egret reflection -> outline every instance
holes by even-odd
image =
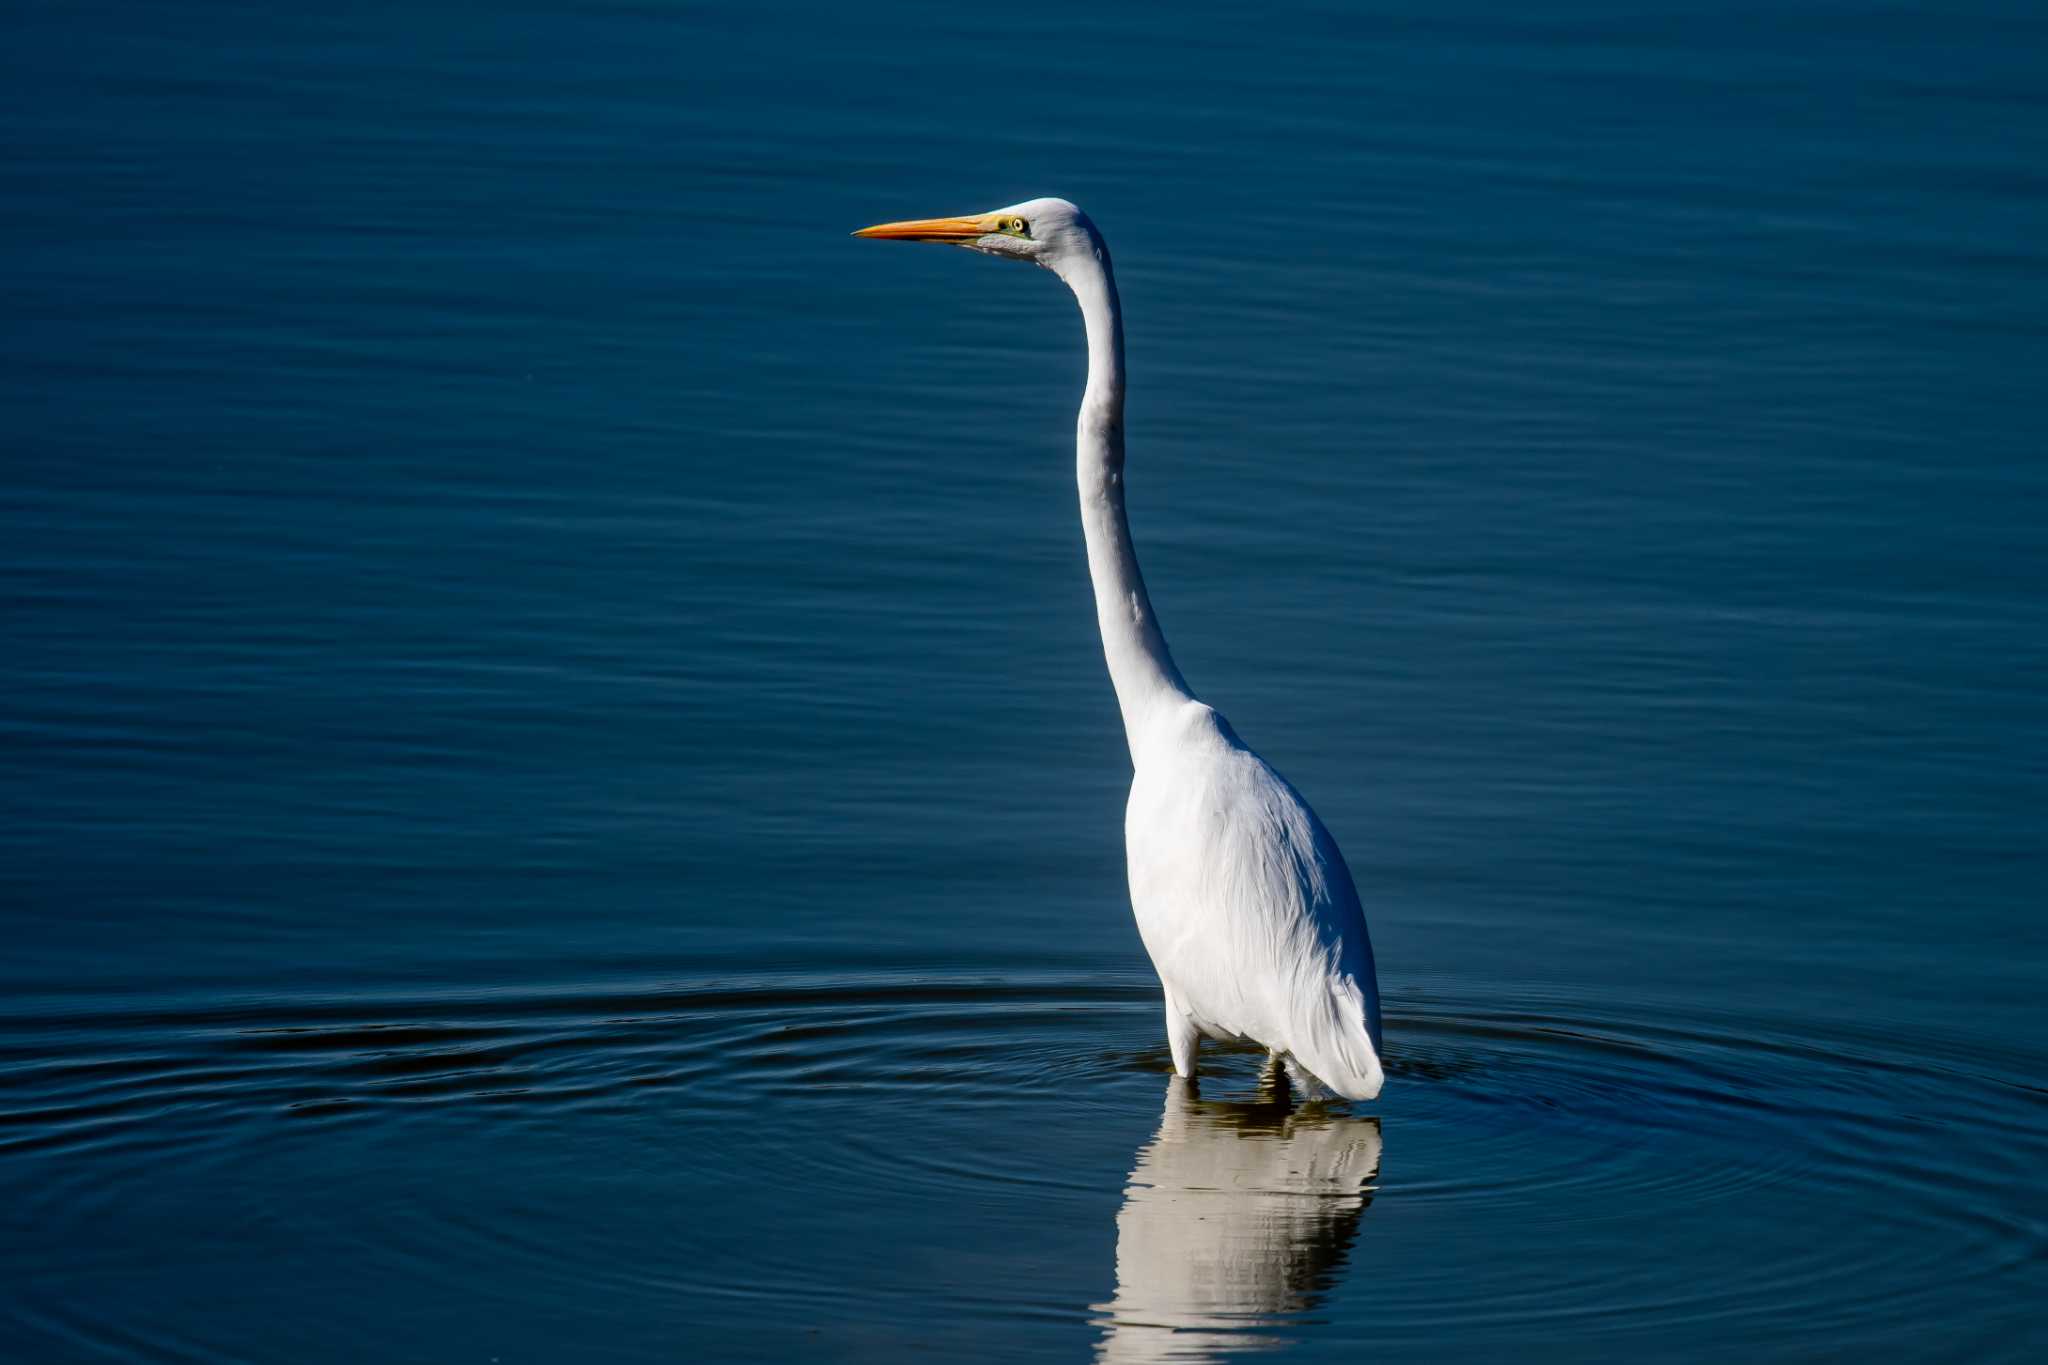
[[[1210,1360],[1285,1344],[1282,1338],[1260,1331],[1316,1306],[1347,1254],[1378,1177],[1382,1145],[1379,1120],[1336,1113],[1319,1104],[1292,1105],[1284,1073],[1272,1070],[1257,1102],[1203,1101],[1192,1081],[1171,1079],[1159,1130],[1138,1156],[1117,1221],[1116,1294],[1105,1306],[1098,1361]]]

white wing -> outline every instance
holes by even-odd
[[[1371,946],[1352,878],[1334,841],[1297,792],[1205,705],[1188,702],[1144,737],[1127,811],[1126,833],[1131,894],[1139,929],[1166,992],[1170,1029],[1177,1011],[1191,1031],[1248,1038],[1292,1056],[1328,1087],[1350,1098],[1373,1099],[1382,1087],[1379,1003]]]

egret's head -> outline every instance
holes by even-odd
[[[1031,262],[1062,273],[1066,262],[1084,259],[1106,260],[1101,237],[1085,214],[1070,202],[1055,198],[1042,198],[985,213],[968,216],[892,222],[865,228],[852,234],[859,237],[947,243],[993,255]]]

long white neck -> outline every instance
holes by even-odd
[[[1077,421],[1077,478],[1081,514],[1103,648],[1135,765],[1149,721],[1161,708],[1190,701],[1191,695],[1171,656],[1151,605],[1134,552],[1125,505],[1123,420],[1125,392],[1124,349],[1118,296],[1106,250],[1098,248],[1086,257],[1063,262],[1058,271],[1077,297],[1086,327],[1090,370]]]

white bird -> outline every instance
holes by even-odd
[[[1192,1078],[1201,1037],[1250,1039],[1293,1061],[1343,1097],[1371,1100],[1383,1088],[1382,1035],[1375,966],[1365,919],[1348,869],[1334,840],[1295,789],[1240,739],[1221,714],[1194,698],[1167,649],[1132,548],[1124,495],[1124,346],[1119,302],[1107,246],[1088,216],[1066,200],[1046,197],[979,215],[895,222],[864,228],[854,236],[945,243],[1046,267],[1065,281],[1079,302],[1087,338],[1088,374],[1077,422],[1077,470],[1081,515],[1101,637],[1135,770],[1125,816],[1128,881],[1137,926],[1163,987],[1167,1036],[1176,1073]]]

